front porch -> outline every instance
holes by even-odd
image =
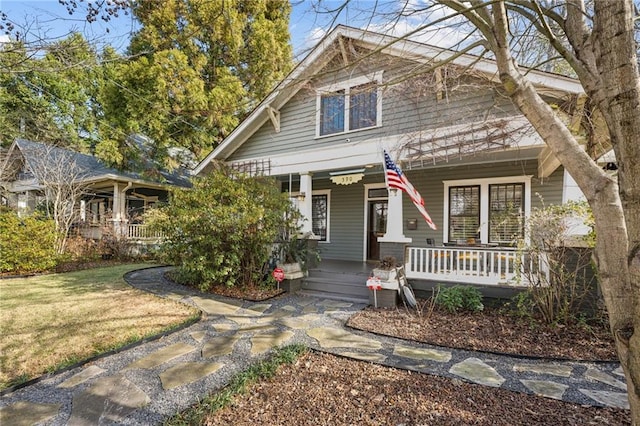
[[[510,298],[526,288],[527,284],[518,272],[523,264],[523,256],[514,249],[505,248],[465,247],[446,247],[406,247],[404,263],[406,274],[409,282],[418,297],[429,297],[437,285],[472,285],[478,288],[485,298]],[[316,268],[310,269],[307,277],[303,280],[302,289],[304,293],[349,301],[368,302],[369,290],[365,284],[377,263],[372,261],[366,262],[325,259],[320,262]]]

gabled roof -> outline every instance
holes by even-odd
[[[43,161],[51,163],[52,167],[56,167],[57,161],[62,160],[75,164],[82,176],[82,182],[91,183],[111,180],[129,182],[152,187],[161,187],[174,186],[187,187],[191,185],[186,173],[174,172],[175,173],[160,172],[161,177],[157,179],[150,179],[137,172],[121,171],[106,165],[96,157],[62,148],[22,139],[16,139],[9,149],[5,161],[0,170],[2,172],[7,169],[15,151],[19,151],[27,166],[33,169]]]
[[[361,46],[387,55],[414,60],[418,62],[441,61],[448,60],[454,64],[469,68],[484,74],[497,81],[498,75],[496,62],[469,54],[459,54],[454,51],[406,39],[345,26],[339,25],[324,37],[312,50],[262,102],[193,170],[192,174],[199,175],[215,159],[225,160],[268,120],[270,109],[278,110],[284,105],[319,71],[340,51],[333,46],[338,46],[341,40],[349,39]],[[555,92],[578,94],[585,93],[578,80],[556,74],[535,70],[529,70],[527,76],[534,85]]]

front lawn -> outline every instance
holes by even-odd
[[[97,355],[178,326],[197,317],[198,313],[194,308],[166,299],[160,298],[130,287],[122,278],[127,272],[149,266],[148,264],[130,264],[58,274],[44,275],[35,277],[0,280],[0,390]]]

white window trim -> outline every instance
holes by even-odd
[[[443,233],[443,242],[449,242],[449,188],[460,186],[480,186],[480,243],[487,244],[489,239],[489,186],[493,184],[499,184],[520,183],[524,184],[524,210],[525,220],[529,218],[531,211],[531,183],[532,175],[524,175],[507,177],[453,180],[449,180],[443,181],[444,187],[444,207],[443,216],[444,220]]]
[[[316,139],[330,137],[380,127],[382,126],[382,93],[381,88],[383,71],[379,71],[369,76],[362,76],[338,83],[334,83],[326,86],[321,87],[316,90]],[[350,125],[349,121],[350,99],[350,89],[359,86],[373,82],[377,83],[376,112],[376,124],[372,126],[353,130],[349,130]],[[344,89],[345,102],[344,103],[344,131],[323,135],[320,134],[321,120],[321,100],[323,95],[328,95]]]
[[[318,244],[326,244],[331,242],[330,235],[330,226],[331,220],[330,222],[331,202],[331,189],[325,190],[313,190],[312,195],[327,195],[327,229],[326,236],[327,234],[326,241],[318,240]],[[298,202],[297,198],[300,192],[291,192],[289,197],[291,201],[297,208],[298,206]]]

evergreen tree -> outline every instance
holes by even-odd
[[[96,70],[98,59],[95,52],[84,38],[78,33],[74,33],[60,41],[48,44],[38,51],[31,51],[25,43],[17,42],[5,45],[0,55],[0,136],[3,146],[8,146],[17,137],[35,140],[66,147],[80,151],[89,152],[97,135],[97,121],[100,114],[100,108],[97,104],[97,94],[101,83]]]
[[[169,0],[162,2],[144,0],[133,3],[133,11],[142,28],[133,36],[129,51],[133,60],[112,69],[113,75],[107,79],[102,101],[111,135],[102,139],[97,153],[114,163],[122,165],[125,158],[122,154],[131,149],[131,143],[126,140],[133,134],[143,134],[153,142],[153,146],[147,154],[158,163],[168,165],[167,149],[171,147],[187,148],[201,159],[233,129],[252,107],[256,105],[290,69],[292,56],[288,30],[290,4],[283,0],[233,0],[222,2],[199,0]]]

